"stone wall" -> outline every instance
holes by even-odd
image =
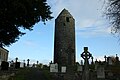
[[[8,59],[8,55],[9,51],[7,49],[3,48],[0,47],[0,62],[3,61],[7,61]]]

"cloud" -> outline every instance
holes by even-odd
[[[104,2],[102,1],[104,0],[96,0],[98,1],[94,0],[66,0],[68,1],[62,0],[53,0],[53,2],[50,2],[50,0],[48,1],[51,5],[54,17],[56,18],[62,9],[66,8],[73,16],[75,18],[76,30],[77,34],[81,36],[90,36],[105,35],[110,33],[110,28],[108,28],[107,24],[103,18],[102,17],[102,7],[104,6],[102,6]]]
[[[101,13],[99,12],[102,6],[100,5],[104,3],[103,2],[99,0],[95,1],[97,0],[66,0],[68,1],[62,0],[52,0],[52,3],[51,0],[48,0],[49,3],[52,9],[54,15],[57,16],[57,13],[58,15],[60,11],[65,8],[69,10],[73,15],[75,18],[79,18],[80,19],[85,18],[94,17],[99,16],[94,14],[98,13],[96,14]],[[86,16],[83,16],[84,15]]]
[[[43,63],[46,65],[48,65],[51,61],[52,60],[45,59],[40,62]]]
[[[87,28],[91,28],[94,24],[95,26],[95,20],[91,19],[87,19],[83,20],[81,22],[77,22],[76,28],[77,30]]]
[[[105,61],[105,60],[104,56],[94,56],[94,60],[95,62],[97,58],[97,61]]]
[[[107,35],[111,33],[111,28],[107,26],[109,25],[103,20],[92,20],[94,19],[90,20],[92,19],[86,19],[88,20],[84,20],[78,24],[77,23],[76,29],[77,35],[84,36],[90,36],[88,37],[93,36],[91,37],[96,36],[103,36]]]

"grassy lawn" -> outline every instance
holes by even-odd
[[[30,72],[30,69],[26,68],[22,69],[19,69],[14,77],[12,77],[8,80],[25,80],[25,76]]]
[[[41,70],[40,69],[36,69],[36,68],[24,68],[24,69],[19,69],[14,77],[11,77],[9,80],[29,80],[30,79],[30,80],[38,80],[38,78],[39,78],[39,80],[53,80],[50,73],[49,70],[46,70],[46,69],[41,69]],[[31,78],[29,77],[32,77],[32,76],[35,77],[34,79]],[[35,79],[37,77],[37,79]],[[40,78],[39,77],[40,77]],[[42,77],[42,78],[41,78]]]

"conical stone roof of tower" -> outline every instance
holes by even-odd
[[[69,11],[64,8],[58,16],[57,18],[62,17],[60,16],[72,17],[73,19],[73,17],[70,13]]]

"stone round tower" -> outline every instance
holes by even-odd
[[[73,17],[68,11],[69,10],[63,9],[61,13],[59,15],[55,20],[55,33],[54,48],[54,63],[58,63],[59,68],[60,67],[63,66],[69,67],[67,66],[74,66],[75,62],[75,21]]]

